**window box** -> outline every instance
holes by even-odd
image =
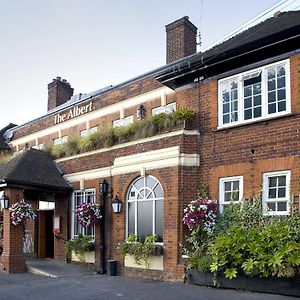
[[[86,251],[84,254],[85,262],[88,263],[95,263],[95,251]],[[73,251],[72,252],[72,261],[79,262],[80,262],[80,259],[78,255]]]
[[[245,124],[252,122],[285,115],[291,112],[290,89],[290,69],[289,60],[285,60],[226,78],[219,81],[218,104],[218,128],[224,128],[236,125]]]
[[[195,269],[189,269],[187,272],[187,281],[189,284],[210,286],[214,287],[227,288],[247,290],[249,291],[275,294],[279,294],[300,297],[300,280],[297,278],[284,278],[272,277],[268,278],[256,277],[251,277],[240,275],[236,278],[232,279],[227,279],[222,275],[218,274],[215,278],[213,273],[206,273],[200,272]]]
[[[143,263],[139,265],[140,264],[137,264],[135,260],[134,255],[130,254],[126,254],[124,260],[124,266],[127,267],[138,268],[156,270],[163,270],[163,255],[158,255],[160,256],[155,255],[151,255],[149,258],[149,268]]]

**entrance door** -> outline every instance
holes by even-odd
[[[38,258],[53,258],[54,256],[54,244],[53,223],[53,218],[54,210],[41,210],[43,211],[39,211],[39,220],[38,233],[39,237],[38,241]]]

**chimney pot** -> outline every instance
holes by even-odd
[[[61,79],[62,78],[58,76],[57,75],[56,80],[60,81]]]

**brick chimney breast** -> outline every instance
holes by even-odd
[[[166,27],[167,42],[166,45],[166,60],[167,64],[185,57],[196,53],[196,43],[197,27],[189,21],[189,16],[184,16],[184,17],[169,24]]]
[[[74,90],[69,83],[65,79],[61,80],[61,77],[56,77],[52,82],[48,84],[48,111],[49,111],[63,104],[69,100],[73,96]]]

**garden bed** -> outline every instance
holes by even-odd
[[[283,278],[273,277],[269,278],[257,277],[249,277],[240,275],[236,278],[230,279],[226,278],[222,275],[217,275],[216,279],[212,273],[206,273],[200,272],[195,269],[189,269],[187,272],[187,283],[197,285],[202,285],[206,286],[226,288],[247,290],[248,291],[257,292],[295,296],[300,297],[300,280],[293,278]]]

